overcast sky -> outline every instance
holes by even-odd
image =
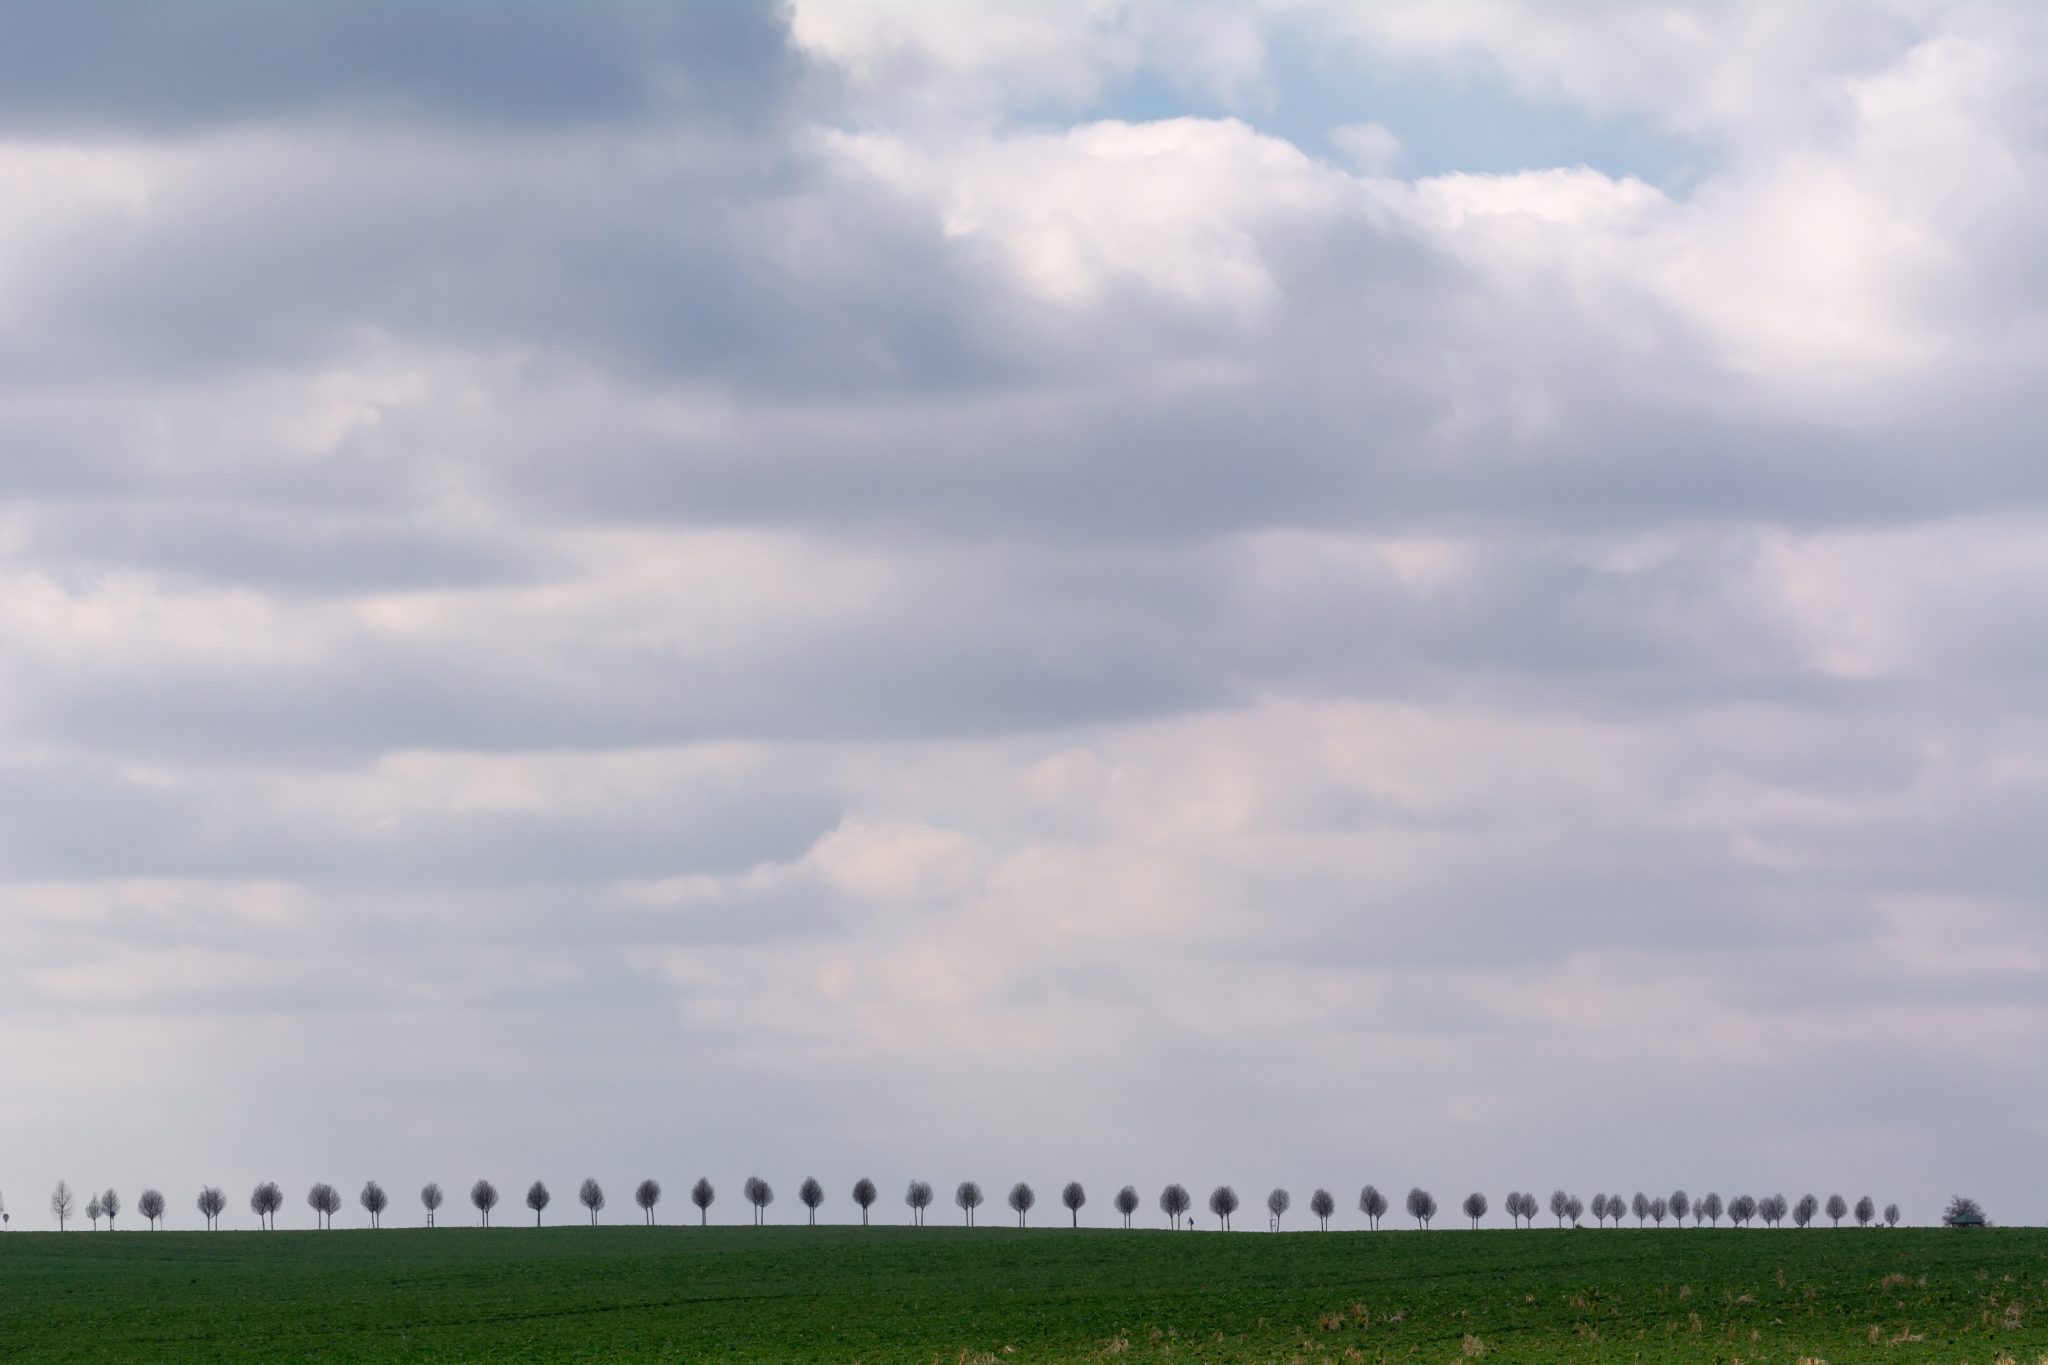
[[[1351,1227],[1358,1187],[1572,1191],[1870,1194],[1925,1222],[1959,1189],[2008,1222],[2048,1220],[2048,460],[2048,16],[2023,4],[1136,3],[464,4],[0,1],[0,1186],[17,1228],[45,1226],[49,1186],[164,1188],[183,1227],[198,1187],[284,1181],[299,1226],[306,1183],[417,1185],[634,1180],[714,1178],[732,1220],[742,1178],[825,1179],[839,1218],[851,1180],[956,1182],[1087,1181],[1101,1222],[1117,1184],[1332,1188]]]

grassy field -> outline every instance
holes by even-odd
[[[1669,1361],[1678,1362],[1925,1361],[2040,1364],[2048,1355],[2048,1231],[1535,1231],[1245,1234],[1040,1230],[566,1227],[546,1230],[0,1235],[0,1362],[635,1361],[1029,1362],[1034,1361]]]

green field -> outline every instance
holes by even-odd
[[[2005,1361],[2034,1365],[2048,1357],[2048,1231],[1625,1230],[1248,1234],[1041,1230],[565,1227],[554,1229],[0,1235],[0,1361],[214,1362],[343,1361],[1077,1361],[1462,1361],[1478,1355],[1512,1361]]]

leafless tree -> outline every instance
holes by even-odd
[[[1553,1215],[1556,1221],[1557,1227],[1561,1229],[1570,1207],[1570,1196],[1560,1188],[1554,1191],[1549,1201],[1549,1210]]]
[[[526,1207],[535,1214],[536,1228],[542,1227],[542,1216],[546,1207],[551,1203],[551,1193],[544,1181],[536,1180],[529,1187],[524,1200]],[[595,1182],[585,1181],[586,1188]]]
[[[1596,1226],[1603,1226],[1609,1210],[1608,1203],[1608,1197],[1603,1193],[1596,1192],[1591,1201],[1591,1211],[1596,1220]]]
[[[691,1189],[692,1204],[700,1210],[700,1227],[708,1225],[708,1210],[715,1199],[715,1189],[708,1178],[700,1178]]]
[[[1268,1194],[1267,1205],[1274,1228],[1278,1228],[1283,1217],[1291,1205],[1291,1196],[1285,1189],[1276,1187]]]
[[[1681,1225],[1691,1210],[1690,1196],[1682,1189],[1674,1191],[1668,1198],[1668,1207],[1675,1221]]]
[[[1575,1228],[1579,1226],[1581,1217],[1585,1210],[1583,1202],[1575,1195],[1568,1199],[1567,1214]]]
[[[439,1183],[429,1182],[420,1190],[420,1200],[427,1214],[427,1225],[431,1228],[435,1226],[437,1212],[444,1202],[445,1197]]]
[[[644,1179],[635,1189],[635,1202],[643,1212],[644,1222],[651,1227],[655,1223],[654,1211],[661,1198],[662,1188],[658,1181],[651,1179]]]
[[[1019,1216],[1019,1228],[1028,1226],[1028,1214],[1031,1208],[1035,1206],[1035,1192],[1027,1182],[1017,1182],[1011,1189],[1007,1198],[1008,1205]]]
[[[1668,1212],[1668,1205],[1664,1196],[1655,1196],[1649,1202],[1649,1213],[1651,1220],[1661,1227],[1664,1222]]]
[[[956,1187],[955,1198],[956,1205],[964,1212],[966,1226],[974,1226],[975,1211],[984,1201],[983,1193],[977,1182],[963,1181]]]
[[[853,1200],[861,1210],[863,1227],[869,1225],[869,1210],[878,1198],[878,1189],[871,1179],[863,1177],[856,1181],[851,1192]]]
[[[816,1210],[822,1204],[825,1194],[823,1187],[816,1179],[807,1177],[799,1186],[799,1201],[807,1208],[807,1225],[814,1225]]]
[[[52,1216],[56,1218],[62,1232],[70,1218],[76,1214],[76,1196],[67,1182],[60,1180],[52,1191],[49,1205]]]
[[[925,1212],[933,1202],[934,1196],[933,1187],[927,1182],[919,1180],[912,1180],[906,1189],[905,1202],[912,1209],[914,1226],[923,1226],[925,1219]]]
[[[1375,1186],[1368,1184],[1362,1188],[1359,1201],[1359,1209],[1368,1218],[1370,1229],[1379,1230],[1380,1220],[1389,1209],[1389,1201]]]
[[[1866,1195],[1859,1198],[1854,1209],[1854,1215],[1859,1226],[1867,1228],[1876,1216],[1876,1206],[1870,1196]]]
[[[1617,1229],[1621,1226],[1621,1221],[1627,1211],[1627,1204],[1622,1195],[1616,1191],[1608,1195],[1608,1207],[1610,1216],[1614,1218]]]
[[[114,1230],[115,1219],[123,1206],[121,1197],[111,1188],[102,1192],[100,1199],[102,1211],[108,1222],[110,1231]]]
[[[765,1180],[758,1177],[749,1177],[743,1185],[743,1194],[754,1210],[754,1222],[757,1227],[765,1223],[765,1210],[772,1203],[775,1196],[771,1185]]]
[[[1842,1218],[1848,1214],[1849,1206],[1845,1198],[1839,1194],[1831,1194],[1826,1201],[1825,1211],[1833,1226],[1838,1227]]]
[[[281,1209],[285,1197],[280,1186],[274,1182],[263,1182],[254,1187],[250,1201],[250,1209],[259,1217],[259,1227],[274,1229],[276,1213]]]
[[[1895,1227],[1900,1220],[1900,1213],[1899,1206],[1895,1203],[1891,1203],[1886,1206],[1883,1216],[1887,1228]]]
[[[1218,1217],[1221,1230],[1229,1230],[1231,1217],[1240,1205],[1239,1197],[1230,1185],[1220,1185],[1213,1190],[1208,1202],[1209,1212]]]
[[[1488,1210],[1489,1205],[1486,1197],[1483,1193],[1475,1192],[1468,1195],[1463,1202],[1463,1211],[1470,1221],[1472,1229],[1476,1230]]]
[[[1418,1187],[1412,1187],[1406,1199],[1406,1209],[1409,1215],[1417,1220],[1419,1229],[1426,1231],[1437,1210],[1436,1202],[1430,1193]]]
[[[480,1226],[486,1228],[490,1227],[490,1213],[499,1201],[499,1193],[492,1182],[487,1179],[480,1179],[471,1187],[470,1200],[480,1213]]]
[[[586,1178],[581,1182],[578,1192],[578,1199],[588,1212],[591,1226],[597,1226],[597,1215],[606,1206],[607,1200],[601,1185],[593,1178]]]
[[[1793,1218],[1796,1226],[1803,1229],[1809,1227],[1820,1210],[1820,1200],[1812,1194],[1808,1193],[1800,1197],[1793,1209]]]
[[[1638,1191],[1634,1196],[1629,1209],[1637,1219],[1639,1228],[1643,1225],[1650,1211],[1650,1201],[1644,1193]]]
[[[1714,1226],[1718,1227],[1718,1221],[1723,1212],[1723,1202],[1718,1193],[1710,1192],[1700,1200],[1696,1207],[1698,1212],[1704,1215]]]
[[[226,1207],[226,1197],[222,1191],[216,1187],[204,1186],[197,1199],[196,1205],[205,1220],[208,1230],[217,1230],[217,1220]]]
[[[381,1228],[381,1216],[389,1204],[389,1196],[377,1181],[369,1180],[359,1193],[359,1203],[370,1215],[372,1228]]]
[[[1312,1214],[1319,1219],[1319,1230],[1327,1231],[1328,1220],[1334,1213],[1336,1207],[1334,1198],[1327,1189],[1318,1188],[1312,1194],[1309,1206]]]
[[[1127,1185],[1119,1190],[1113,1201],[1114,1206],[1122,1216],[1124,1228],[1128,1229],[1131,1225],[1131,1219],[1141,1202],[1139,1195],[1133,1186]]]
[[[155,1230],[158,1222],[165,1213],[165,1199],[161,1192],[153,1188],[145,1188],[138,1198],[137,1211],[147,1219],[152,1230]]]
[[[1758,1201],[1758,1213],[1768,1225],[1775,1227],[1781,1224],[1790,1207],[1785,1197],[1781,1194],[1775,1194]]]
[[[95,1192],[88,1200],[84,1211],[90,1222],[92,1230],[97,1231],[98,1220],[103,1216],[103,1209],[101,1196]]]
[[[317,1182],[308,1190],[307,1203],[316,1213],[316,1224],[324,1229],[331,1229],[332,1216],[342,1207],[342,1198],[336,1188],[325,1182]]]
[[[1070,1181],[1061,1190],[1061,1203],[1070,1211],[1070,1227],[1078,1228],[1078,1212],[1085,1205],[1087,1197],[1084,1186],[1079,1181]]]
[[[1755,1197],[1743,1193],[1729,1201],[1728,1210],[1732,1225],[1745,1226],[1756,1216],[1759,1206],[1758,1201]]]
[[[1172,1183],[1163,1189],[1159,1201],[1160,1209],[1169,1217],[1170,1225],[1176,1230],[1180,1229],[1182,1219],[1192,1206],[1191,1194],[1179,1183]]]

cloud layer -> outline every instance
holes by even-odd
[[[219,3],[112,19],[69,5],[11,4],[0,24],[0,1007],[11,1211],[34,1221],[46,1185],[575,1176],[1065,1179],[1357,1185],[1870,1189],[1924,1219],[1965,1186],[2005,1221],[2037,1220],[2048,928],[2042,921],[2048,489],[2035,449],[2048,314],[2048,34],[2019,6],[1443,8],[914,5],[436,8]],[[1539,128],[1516,171],[1437,165],[1460,132]],[[1661,165],[1610,164],[1617,128]]]

